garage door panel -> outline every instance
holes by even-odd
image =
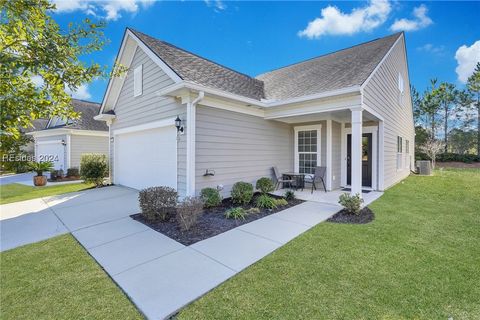
[[[115,167],[114,174],[116,183],[138,189],[146,188],[146,187],[162,185],[177,188],[177,179],[176,128],[172,126],[161,128],[117,135],[115,139],[116,143],[115,148]]]
[[[65,147],[60,143],[45,143],[37,145],[36,154],[36,161],[42,162],[45,161],[49,161],[53,162],[54,169],[59,170],[65,170],[64,165],[64,159]]]

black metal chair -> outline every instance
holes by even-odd
[[[326,167],[316,167],[314,173],[313,177],[310,178],[306,176],[305,178],[305,182],[307,183],[311,183],[312,185],[311,192],[312,194],[314,189],[316,190],[317,188],[316,183],[321,182],[324,188],[325,192],[327,192],[324,180],[326,171]]]
[[[278,190],[279,186],[284,183],[289,183],[291,186],[294,182],[294,180],[292,179],[285,179],[280,173],[277,167],[275,166],[271,168],[274,172],[275,177],[276,179],[275,190]]]

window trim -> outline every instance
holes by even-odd
[[[135,68],[134,71],[133,78],[134,76],[134,86],[133,90],[134,96],[135,97],[139,96],[143,94],[143,64],[141,64]]]
[[[298,133],[301,131],[306,131],[317,130],[317,166],[321,166],[321,132],[322,126],[323,125],[319,124],[318,125],[298,126],[294,127],[294,170],[295,172],[299,172],[299,162],[298,141]]]
[[[399,171],[403,170],[403,137],[401,136],[397,136],[397,140],[396,165],[396,170]]]

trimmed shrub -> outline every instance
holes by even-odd
[[[360,213],[361,207],[361,205],[364,201],[360,196],[358,193],[353,196],[347,193],[343,193],[339,198],[339,204],[342,205],[347,212],[352,214],[356,214]]]
[[[237,208],[232,208],[228,209],[225,213],[225,217],[229,219],[233,219],[237,220],[241,219],[245,220],[245,219],[247,215],[247,211],[241,207],[235,207]]]
[[[215,188],[205,188],[201,190],[200,195],[205,207],[207,208],[219,206],[222,202],[222,198],[219,191]]]
[[[176,218],[182,230],[189,230],[197,224],[198,218],[203,212],[203,203],[201,199],[196,197],[186,197],[177,207],[176,214]]]
[[[52,170],[50,173],[50,179],[53,181],[57,180],[63,177],[64,177],[64,173],[62,169],[58,170]]]
[[[80,168],[74,167],[67,169],[67,173],[66,176],[69,177],[75,177],[80,176],[79,169]]]
[[[287,201],[291,201],[296,199],[296,198],[295,194],[293,190],[287,190],[284,195],[284,197]]]
[[[232,202],[236,204],[240,204],[241,205],[250,203],[251,200],[253,196],[253,190],[254,192],[253,186],[252,184],[244,182],[238,182],[234,184],[232,188],[231,193]]]
[[[104,178],[108,176],[108,161],[106,155],[100,154],[83,154],[81,158],[80,171],[81,178],[87,183],[94,183],[97,187],[103,185]]]
[[[283,198],[278,198],[280,199],[275,199],[275,202],[277,207],[280,206],[284,206],[288,205],[288,204],[287,200]]]
[[[276,199],[275,199],[271,197],[266,194],[263,194],[258,197],[256,202],[256,206],[260,208],[271,209],[273,209],[277,207]]]
[[[152,187],[144,189],[139,192],[139,202],[142,214],[147,220],[152,221],[159,220],[164,221],[168,219],[170,214],[175,211],[175,209],[177,202],[178,194],[176,190],[172,188],[164,186],[160,186],[158,187]]]
[[[256,181],[256,189],[261,191],[261,193],[265,194],[273,191],[274,189],[274,185],[273,180],[267,177],[263,177]]]

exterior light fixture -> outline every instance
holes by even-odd
[[[110,137],[110,142],[113,143],[114,141],[114,137],[112,137],[114,136]]]
[[[184,127],[182,125],[182,121],[179,117],[178,114],[175,120],[175,126],[177,129],[177,133],[183,133],[184,131]]]
[[[63,146],[66,146],[66,144],[65,140],[62,140],[61,142]]]

